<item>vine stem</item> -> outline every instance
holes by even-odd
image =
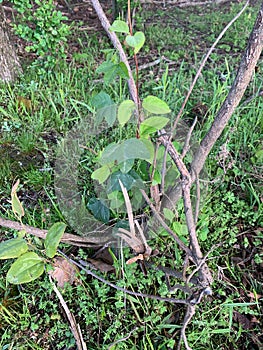
[[[109,37],[113,45],[118,52],[121,60],[126,66],[127,68],[129,77],[128,84],[131,97],[135,103],[137,107],[137,113],[139,116],[139,105],[138,94],[135,81],[134,80],[132,72],[126,53],[125,53],[122,45],[117,36],[115,32],[111,32],[110,29],[110,24],[103,10],[99,1],[97,0],[91,0],[93,7],[96,12],[99,19],[105,31]]]

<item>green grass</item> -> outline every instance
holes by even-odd
[[[204,181],[210,186],[203,193],[198,230],[203,251],[207,252],[219,243],[211,252],[208,263],[214,274],[214,295],[199,305],[196,315],[187,330],[187,336],[192,349],[244,349],[260,347],[262,340],[261,312],[258,298],[263,292],[260,274],[263,258],[261,249],[263,220],[262,187],[262,101],[258,98],[245,105],[245,100],[262,89],[262,78],[256,73],[243,101],[236,111],[222,136],[215,146],[206,164]],[[104,37],[102,46],[96,35],[80,35],[77,40],[82,51],[72,55],[72,62],[45,76],[38,76],[33,68],[28,69],[23,77],[12,86],[0,86],[0,208],[1,216],[16,220],[11,209],[10,194],[13,183],[19,178],[21,185],[17,195],[23,202],[26,212],[23,222],[40,228],[47,228],[57,221],[66,220],[60,210],[54,189],[54,164],[59,143],[71,128],[83,118],[93,114],[92,97],[103,88],[117,104],[128,96],[127,87],[117,82],[108,87],[92,81],[101,77],[93,73],[102,59],[101,49],[109,45]],[[107,349],[114,343],[113,349],[173,349],[176,345],[184,308],[157,301],[124,295],[80,272],[81,284],[66,287],[63,296],[80,326],[88,349]],[[177,62],[175,66],[163,63],[153,68],[150,80],[148,71],[141,71],[141,96],[153,94],[165,100],[173,111],[172,118],[176,115],[203,55],[224,26],[240,8],[241,4],[232,5],[231,12],[207,10],[197,8],[191,12],[175,9],[166,16],[161,10],[156,14],[145,12],[146,19],[138,21],[138,26],[146,20],[146,47],[141,56],[152,59],[162,55]],[[76,345],[64,313],[47,276],[29,284],[16,287],[5,283],[5,275],[11,263],[1,261],[0,294],[0,349],[75,349]],[[255,17],[256,8],[250,8],[226,35],[203,72],[184,113],[183,120],[189,126],[197,113],[197,106],[201,103],[205,108],[199,112],[195,141],[199,142],[212,123],[214,117],[224,99],[233,80],[239,57],[244,47]],[[163,273],[152,271],[145,277],[136,264],[126,265],[125,261],[132,256],[128,248],[114,252],[116,273],[106,275],[107,279],[129,289],[154,294],[169,295]],[[157,264],[174,267],[182,262],[182,254],[168,235],[162,231],[148,243],[161,253],[151,260]],[[85,198],[95,190],[89,178],[96,160],[94,153],[87,149],[80,160],[78,189]],[[98,152],[109,143],[126,137],[133,130],[117,128],[97,139],[89,139],[85,146]],[[63,249],[68,254],[84,260],[93,253],[88,250],[78,249],[64,245]],[[12,230],[0,229],[0,241],[17,234]],[[185,223],[181,215],[182,207],[179,203],[176,227],[182,228]],[[32,109],[19,102],[19,96],[31,101]],[[221,149],[227,149],[226,158],[219,158]],[[32,237],[32,244],[42,248],[39,241]],[[229,43],[234,44],[229,55]],[[242,257],[248,261],[242,265]],[[67,231],[74,230],[68,226]]]

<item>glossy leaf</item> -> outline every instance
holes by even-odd
[[[142,47],[144,44],[145,40],[145,36],[143,32],[137,32],[132,36],[133,35],[129,35],[126,37],[126,41],[128,45],[134,48],[134,52],[135,54],[139,52],[139,51]]]
[[[107,180],[107,179],[110,175],[110,170],[108,166],[109,165],[105,165],[97,169],[92,173],[91,178],[94,180],[96,180],[101,184]]]
[[[154,96],[150,95],[145,98],[142,103],[142,107],[147,111],[153,114],[166,114],[171,112],[171,111],[168,105],[162,100]]]
[[[27,252],[28,248],[28,246],[25,241],[21,238],[14,238],[0,243],[0,259],[7,259],[19,257],[21,255]]]
[[[19,257],[11,266],[7,274],[7,282],[14,284],[18,284],[27,283],[32,281],[39,277],[44,271],[44,261],[36,253],[32,252],[27,252]]]
[[[161,129],[169,122],[169,118],[163,117],[152,117],[145,119],[140,125],[140,135],[143,136],[147,136]]]
[[[87,206],[88,208],[96,219],[102,222],[107,223],[109,222],[110,216],[110,211],[108,207],[100,200],[96,198],[91,198],[89,201]]]
[[[118,109],[118,112],[117,117],[119,122],[121,126],[124,126],[130,119],[136,107],[135,108],[135,103],[131,100],[124,100],[120,105]]]
[[[125,22],[121,20],[115,20],[112,25],[111,25],[109,29],[110,29],[110,31],[118,32],[120,33],[124,33],[128,34],[129,32],[129,28],[126,22]]]
[[[58,223],[53,224],[49,230],[46,236],[45,242],[46,254],[49,258],[53,258],[56,255],[58,246],[63,235],[65,231],[66,226],[67,225],[61,222],[56,222]]]

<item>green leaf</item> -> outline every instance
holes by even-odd
[[[108,94],[103,91],[102,91],[96,95],[92,97],[91,101],[91,105],[97,110],[102,108],[113,104],[113,102],[109,94]]]
[[[115,172],[110,176],[107,188],[107,193],[110,193],[116,191],[121,191],[121,189],[119,181],[121,181],[123,185],[127,190],[128,191],[132,188],[134,181],[135,181],[133,177],[129,174],[122,173],[121,171],[116,171],[118,172]]]
[[[134,164],[134,159],[131,159],[127,160],[124,162],[120,164],[120,171],[123,173],[128,173],[132,168]]]
[[[102,153],[101,157],[99,161],[102,165],[111,163],[112,162],[118,162],[118,164],[126,161],[130,159],[136,159],[151,160],[151,154],[149,151],[149,149],[142,140],[135,138],[130,139],[126,140],[121,143],[117,144],[112,144],[106,147]]]
[[[129,35],[126,37],[126,41],[128,45],[134,48],[134,52],[135,54],[139,52],[139,51],[142,47],[144,44],[145,40],[145,36],[143,32],[136,32],[133,36]]]
[[[132,191],[132,195],[131,202],[133,211],[136,211],[142,208],[145,201],[139,188],[134,188]]]
[[[53,258],[55,255],[57,251],[57,248],[62,237],[64,233],[66,226],[64,223],[59,222],[54,224],[53,224],[49,230],[46,236],[44,244],[46,249],[46,254],[49,258]]]
[[[0,243],[0,259],[7,259],[19,257],[21,255],[27,252],[28,248],[28,246],[24,240],[20,238],[15,238]]]
[[[115,191],[108,194],[108,198],[110,201],[110,208],[113,210],[120,208],[124,203],[124,199],[123,194],[119,191]]]
[[[154,186],[160,184],[161,184],[162,179],[161,174],[157,169],[155,169],[154,174],[152,181],[152,186]]]
[[[107,179],[110,175],[110,170],[108,166],[109,165],[105,165],[97,169],[91,174],[91,178],[94,180],[96,180],[101,184],[107,180]]]
[[[140,136],[143,137],[147,136],[161,129],[169,122],[169,118],[163,117],[152,117],[145,119],[140,125]]]
[[[67,225],[61,222],[56,222],[58,223],[53,224],[50,229],[49,229],[47,234],[45,240],[46,255],[50,258],[53,258],[55,255],[57,251],[57,248],[62,237],[65,231],[66,226]]]
[[[146,160],[150,163],[154,162],[153,161],[155,152],[155,147],[152,142],[151,140],[145,138],[141,138],[140,140],[144,145],[147,149],[149,153],[150,156],[149,159]]]
[[[150,95],[145,98],[142,103],[142,107],[147,111],[153,114],[166,114],[171,112],[170,108],[169,107],[165,102],[158,98],[154,96]]]
[[[135,108],[135,103],[131,100],[124,100],[120,105],[118,109],[118,112],[117,117],[121,126],[123,126],[128,122],[132,115],[136,107]]]
[[[125,22],[121,20],[115,20],[112,25],[111,25],[109,29],[110,29],[110,31],[118,32],[120,33],[124,33],[128,34],[129,32],[129,28],[126,22]]]
[[[105,223],[108,223],[110,218],[110,211],[108,207],[103,203],[103,201],[96,198],[91,198],[89,201],[87,206],[96,219]]]
[[[168,208],[163,208],[163,213],[165,218],[171,223],[175,218],[175,213],[171,210]]]
[[[109,127],[113,126],[114,123],[116,119],[117,113],[117,105],[115,104],[113,104],[102,108],[98,110],[96,114],[97,120],[101,120],[105,119]]]
[[[109,95],[103,91],[100,92],[100,93],[96,95],[91,99],[91,103],[94,108],[96,108],[96,123],[99,125],[104,118],[107,122],[110,127],[111,126],[113,125],[116,119],[117,112],[117,108],[116,106]]]
[[[24,215],[24,210],[22,205],[20,201],[17,196],[17,189],[19,185],[19,179],[18,179],[12,188],[11,193],[11,198],[12,210],[16,217],[20,220]]]
[[[127,79],[129,78],[128,70],[126,66],[123,62],[115,63],[114,63],[110,61],[105,61],[107,62],[103,62],[96,70],[97,73],[104,73],[104,81],[106,84],[110,84],[117,76]]]
[[[27,283],[32,281],[39,277],[44,271],[44,262],[36,253],[32,252],[28,252],[19,257],[11,266],[7,274],[7,282],[14,284],[18,284]]]

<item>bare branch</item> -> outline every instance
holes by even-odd
[[[200,173],[203,167],[207,157],[215,143],[221,134],[242,98],[254,72],[254,70],[261,54],[263,46],[263,3],[260,9],[254,26],[249,39],[247,48],[241,60],[237,74],[234,82],[222,106],[216,116],[210,129],[201,142],[200,147],[196,150],[191,167],[191,181],[194,182],[196,178]],[[181,185],[177,183],[163,198],[162,204],[162,208],[172,208],[181,196]]]
[[[199,68],[190,87],[183,103],[180,109],[173,126],[170,138],[170,141],[178,123],[178,122],[182,115],[184,109],[188,101],[194,87],[209,57],[216,46],[220,40],[229,28],[241,15],[249,4],[249,1],[247,1],[243,8],[241,10],[228,24],[222,31],[217,38],[209,50],[201,63]]]
[[[153,213],[156,217],[158,221],[162,226],[170,235],[176,242],[180,247],[182,249],[191,257],[192,257],[192,253],[191,251],[179,238],[169,227],[162,218],[156,210],[154,206],[147,195],[144,190],[141,190],[141,192],[148,205],[149,205]]]
[[[191,174],[193,182],[197,174],[199,174],[203,167],[206,159],[212,148],[227,124],[241,100],[248,85],[251,79],[263,48],[263,2],[259,11],[255,24],[249,39],[247,48],[241,60],[235,80],[222,106],[216,116],[210,129],[204,138],[195,154],[191,167],[192,171]]]
[[[130,94],[138,109],[139,105],[139,102],[136,85],[133,77],[131,68],[126,55],[120,42],[115,32],[112,32],[108,29],[110,28],[110,24],[98,0],[91,0],[91,2],[94,8],[103,27],[110,39],[115,48],[118,52],[120,56],[121,61],[125,64],[128,70],[129,78],[128,82]]]
[[[24,229],[27,233],[40,238],[45,239],[47,234],[48,230],[41,229],[37,228],[14,221],[10,220],[7,220],[1,217],[0,218],[0,226],[20,231]],[[65,232],[61,240],[61,242],[62,242],[77,246],[90,247],[100,246],[103,244],[95,237],[96,238],[90,237],[83,237],[72,234],[66,233]]]

